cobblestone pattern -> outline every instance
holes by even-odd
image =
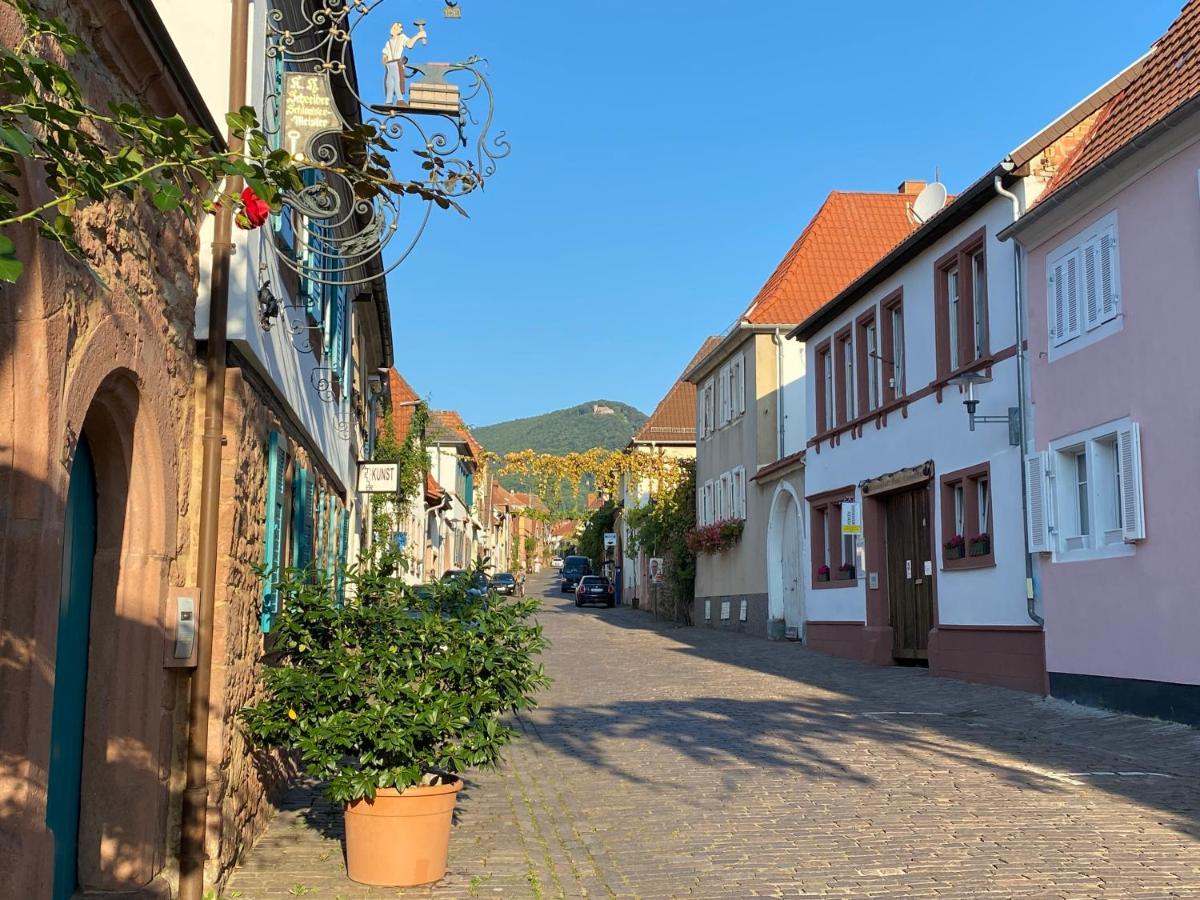
[[[822,656],[795,645],[699,629],[670,628],[630,608],[580,610],[553,596],[542,618],[554,643],[546,663],[556,682],[540,709],[523,722],[525,739],[511,749],[505,770],[471,777],[453,836],[449,877],[435,888],[408,892],[364,888],[345,880],[338,817],[302,791],[296,793],[232,881],[229,896],[252,899],[303,895],[326,898],[435,897],[751,897],[755,896],[1133,898],[1200,896],[1200,733],[1182,726],[1096,712],[997,688],[933,678],[923,669],[886,669]]]

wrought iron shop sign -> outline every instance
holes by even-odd
[[[419,241],[434,207],[449,208],[484,185],[511,148],[502,132],[492,135],[493,91],[484,73],[486,61],[476,55],[462,62],[415,61],[409,54],[423,54],[430,40],[425,21],[391,22],[373,78],[366,62],[375,50],[364,46],[356,68],[353,38],[385,0],[310,0],[304,4],[275,0],[268,14],[264,128],[277,147],[290,153],[303,174],[304,188],[282,194],[283,210],[264,236],[274,261],[309,284],[340,287],[372,282],[401,265]],[[412,171],[396,171],[392,161],[412,161]],[[446,3],[447,16],[457,13],[457,3]]]

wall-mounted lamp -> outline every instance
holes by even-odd
[[[969,429],[974,433],[977,424],[1006,424],[1009,428],[1010,446],[1022,446],[1022,433],[1019,407],[1010,407],[1007,415],[977,415],[979,401],[975,396],[975,386],[993,381],[991,376],[975,372],[967,372],[950,379],[948,384],[967,388],[967,398],[964,402],[969,418]]]

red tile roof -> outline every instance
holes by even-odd
[[[430,443],[461,443],[467,445],[471,455],[481,461],[485,450],[475,439],[459,413],[455,411],[438,410],[430,412],[430,422],[426,437]]]
[[[1200,94],[1200,0],[1188,0],[1180,14],[1154,48],[1137,77],[1119,94],[1111,100],[1071,159],[1059,172],[1041,199],[1045,199],[1056,189],[1088,172],[1113,153],[1165,118],[1183,104]]]
[[[415,404],[420,401],[420,397],[401,375],[393,368],[388,371],[390,411],[387,415],[391,422],[395,439],[399,442],[403,442],[408,436],[415,410]]]
[[[445,495],[445,493],[432,474],[427,472],[426,477],[425,495],[428,502],[435,503],[440,501]]]
[[[743,320],[753,324],[795,324],[804,320],[839,293],[913,231],[917,227],[907,211],[924,183],[905,181],[897,193],[832,192],[794,244],[743,316]]]
[[[682,374],[633,438],[631,443],[682,443],[691,444],[695,442],[696,398],[696,385],[685,381]],[[709,337],[685,369],[684,373],[688,372],[714,349],[722,340],[718,337]]]

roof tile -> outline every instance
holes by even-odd
[[[1113,153],[1168,116],[1180,106],[1200,94],[1200,0],[1189,0],[1178,17],[1154,47],[1139,75],[1120,93],[1111,100],[1073,156],[1057,174],[1040,202],[1059,188],[1094,168]]]

